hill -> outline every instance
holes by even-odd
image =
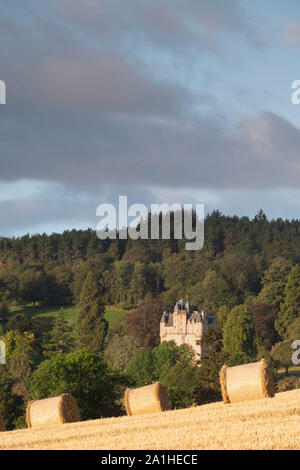
[[[17,449],[91,449],[95,450],[160,449],[168,450],[181,449],[195,450],[218,449],[300,449],[300,438],[298,430],[300,425],[300,389],[277,394],[273,399],[265,399],[228,405],[219,402],[192,408],[138,416],[113,418],[49,427],[44,429],[22,430],[0,433],[0,450]]]

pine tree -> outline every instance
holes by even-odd
[[[291,269],[286,286],[284,292],[284,300],[280,307],[280,311],[277,319],[275,323],[275,327],[281,337],[285,339],[287,332],[287,328],[290,326],[294,319],[300,316],[300,266],[296,265]]]
[[[54,325],[52,330],[50,333],[50,339],[49,343],[45,347],[45,356],[50,357],[58,352],[63,353],[69,353],[74,346],[74,340],[72,334],[72,329],[69,324],[65,316],[66,315],[62,307],[55,319]]]
[[[82,288],[80,299],[79,309],[78,328],[79,344],[81,348],[86,348],[95,352],[99,352],[103,350],[105,336],[106,336],[108,324],[104,317],[105,310],[104,297],[101,286],[92,270],[90,271]]]
[[[196,367],[196,384],[194,396],[197,404],[201,404],[221,400],[221,395],[219,381],[219,372],[223,364],[227,363],[229,356],[230,355],[223,350],[223,342],[220,330],[216,330],[210,326],[202,337],[198,344],[200,343],[202,350],[201,359],[197,363],[200,367]]]

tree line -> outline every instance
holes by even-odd
[[[79,403],[84,419],[116,415],[124,412],[121,398],[126,386],[141,386],[159,380],[165,385],[171,398],[173,408],[219,400],[218,370],[225,361],[228,365],[241,364],[265,357],[273,367],[285,367],[287,372],[291,364],[291,341],[300,337],[300,221],[280,219],[269,221],[261,210],[254,218],[225,216],[216,210],[205,218],[205,241],[203,249],[198,251],[185,251],[185,240],[98,240],[94,231],[67,231],[61,234],[27,236],[14,239],[0,238],[0,337],[6,342],[7,364],[0,367],[0,410],[9,428],[24,425],[24,411],[29,398],[43,398],[64,392],[72,393]],[[187,296],[191,307],[216,314],[219,327],[217,332],[209,330],[202,340],[205,353],[201,359],[201,368],[194,363],[190,349],[170,343],[160,344],[159,323],[163,310],[172,311],[176,300]],[[12,307],[21,304],[55,305],[60,311],[55,320],[10,312]],[[104,315],[107,305],[129,310],[119,321],[109,327]],[[79,316],[75,331],[70,326],[61,307],[76,304]]]

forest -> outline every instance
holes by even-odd
[[[17,238],[0,238],[0,338],[6,349],[6,364],[0,365],[0,412],[8,429],[24,427],[26,403],[31,400],[69,393],[77,400],[83,420],[124,414],[122,396],[127,386],[142,386],[158,380],[167,388],[173,409],[220,400],[218,372],[222,364],[235,365],[265,358],[273,369],[279,391],[300,386],[300,381],[296,373],[291,373],[292,340],[300,339],[300,220],[271,220],[260,210],[254,218],[222,215],[218,210],[205,217],[205,240],[203,250],[185,251],[185,240],[123,240],[99,240],[94,230],[74,230],[61,233],[28,235]],[[217,317],[218,331],[208,329],[202,340],[205,351],[200,363],[195,363],[191,349],[186,345],[178,347],[172,342],[160,344],[159,324],[163,311],[173,311],[175,301],[187,298],[193,309],[209,311]],[[115,321],[109,321],[109,311],[120,311]],[[75,312],[72,322],[66,313],[70,309]],[[56,315],[36,314],[50,310]]]

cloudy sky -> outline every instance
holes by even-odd
[[[7,104],[0,107],[0,235],[18,236],[27,233],[62,231],[73,228],[97,227],[96,207],[101,203],[115,203],[120,195],[128,195],[129,203],[136,202],[147,204],[161,202],[204,203],[206,212],[219,208],[223,213],[253,216],[261,207],[269,217],[300,218],[300,106],[291,103],[291,82],[300,78],[299,56],[300,48],[300,0],[148,0],[0,0],[0,77],[7,85]]]

